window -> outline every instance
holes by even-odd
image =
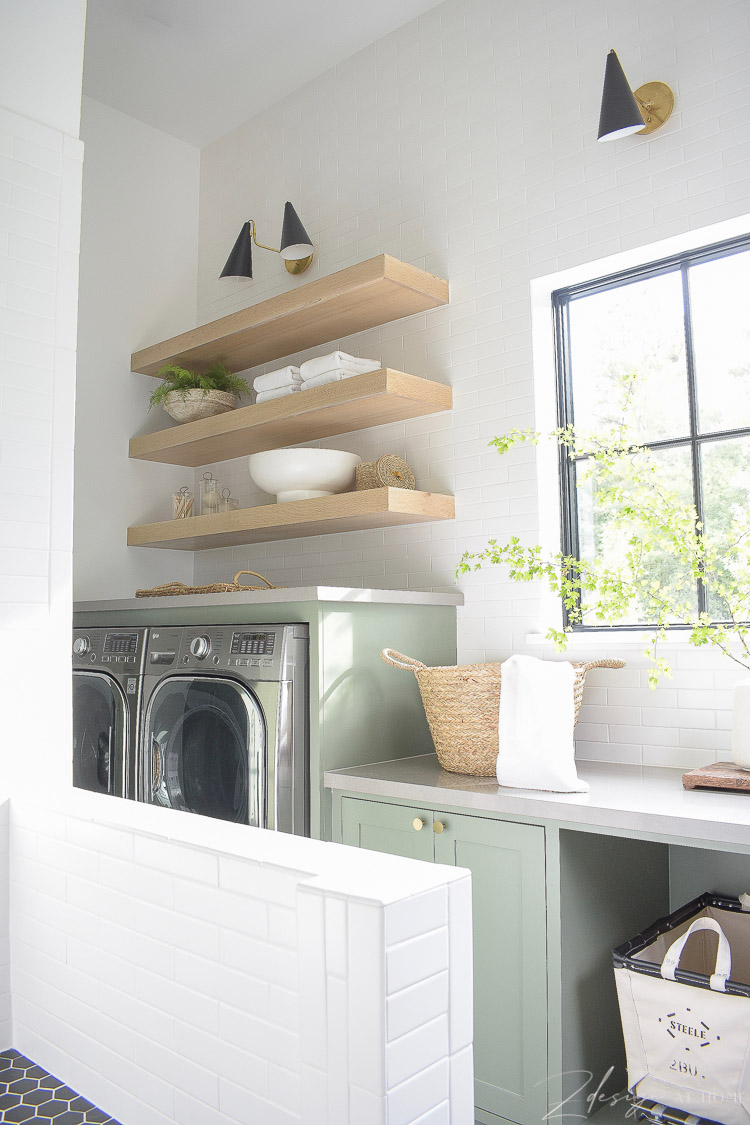
[[[618,426],[625,441],[649,449],[660,479],[694,504],[707,535],[727,543],[734,514],[750,507],[750,237],[746,236],[602,279],[556,291],[553,295],[560,426],[574,425],[577,432],[604,433]],[[614,565],[625,548],[616,503],[598,502],[595,484],[581,472],[587,457],[561,457],[562,552],[584,559],[598,558]],[[714,620],[722,620],[722,601],[693,576],[677,572],[667,556],[656,565],[658,579],[678,589],[701,611],[707,611]],[[622,626],[649,623],[646,609],[641,605]]]

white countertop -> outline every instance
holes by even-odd
[[[443,592],[365,589],[333,586],[305,586],[253,591],[249,590],[222,594],[208,594],[85,601],[74,602],[73,613],[87,612],[162,609],[175,608],[179,606],[191,607],[248,604],[276,604],[313,601],[341,603],[429,605],[436,606],[463,606],[463,595],[458,592]]]
[[[435,755],[426,755],[325,773],[325,783],[329,788],[399,799],[414,805],[448,805],[496,815],[549,820],[583,829],[590,827],[613,832],[667,838],[726,845],[731,850],[750,849],[750,794],[715,790],[685,790],[682,786],[682,770],[578,761],[578,775],[589,783],[590,791],[584,794],[562,794],[500,787],[494,779],[449,773],[441,769]]]

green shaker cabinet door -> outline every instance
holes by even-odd
[[[545,845],[544,828],[346,797],[342,798],[342,843],[417,859],[432,860],[469,869],[472,875],[474,950],[474,1026],[475,1101],[478,1109],[520,1125],[541,1125],[547,1112],[547,1027]],[[423,822],[418,831],[413,825]]]
[[[472,816],[435,813],[435,818],[445,825],[443,832],[434,836],[436,861],[470,869],[472,876],[474,944],[475,1101],[478,1108],[521,1125],[541,1125],[547,1112],[547,1028],[545,843],[543,827],[488,820]]]
[[[342,802],[342,843],[414,859],[433,861],[432,811],[398,805],[381,804],[364,800],[344,798]]]

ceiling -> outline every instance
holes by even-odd
[[[124,113],[201,148],[322,73],[435,5],[435,0],[281,0],[266,0],[88,0],[83,93]]]

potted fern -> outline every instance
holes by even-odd
[[[222,361],[217,361],[204,373],[197,373],[176,364],[166,364],[159,369],[158,374],[163,381],[152,393],[149,400],[149,409],[157,405],[162,405],[165,411],[176,421],[182,423],[209,417],[236,408],[238,396],[250,394],[250,387],[245,380],[231,372]]]

